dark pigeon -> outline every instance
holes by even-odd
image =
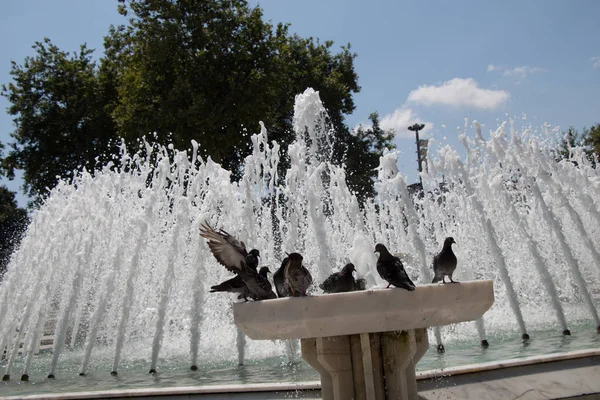
[[[253,249],[248,253],[244,243],[238,240],[222,229],[218,232],[213,229],[206,221],[201,227],[199,235],[208,240],[208,245],[212,253],[219,263],[224,266],[230,271],[236,273],[241,279],[248,291],[244,298],[249,297],[255,300],[274,299],[275,295],[272,291],[271,285],[266,276],[266,271],[261,274],[256,270],[258,264],[259,250]]]
[[[384,245],[379,243],[375,248],[375,252],[379,252],[379,257],[377,261],[377,270],[382,279],[383,279],[389,283],[387,289],[391,285],[411,291],[415,290],[415,286],[407,274],[401,261],[398,257],[392,256]]]
[[[283,288],[287,295],[293,297],[307,296],[307,291],[312,282],[312,277],[307,268],[302,265],[303,257],[298,253],[292,253],[287,257],[287,261],[285,264],[283,273],[284,281]]]
[[[336,272],[331,275],[321,284],[318,286],[326,293],[337,293],[354,291],[355,287],[355,280],[353,274],[354,271],[356,271],[354,264],[348,262],[343,268],[340,272]]]
[[[243,281],[240,275],[236,275],[236,276],[215,286],[212,286],[210,291],[211,293],[218,292],[239,293],[238,299],[243,299],[247,301],[249,296],[248,289],[246,285]]]
[[[278,298],[272,290],[272,286],[268,279],[267,274],[270,273],[268,267],[261,267],[258,273],[248,274],[245,270],[239,273],[248,289],[248,293],[253,300],[265,300]]]
[[[280,267],[273,275],[273,280],[278,298],[289,297],[289,295],[286,285],[285,287],[284,271],[288,261],[288,257],[285,257],[282,262]]]
[[[444,242],[442,250],[433,258],[433,263],[434,277],[432,283],[436,283],[442,280],[442,283],[446,283],[445,276],[449,277],[451,283],[458,283],[452,280],[452,276],[457,266],[457,258],[452,249],[452,244],[456,243],[452,237],[447,237]]]

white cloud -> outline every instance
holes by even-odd
[[[596,57],[592,57],[591,60],[593,64],[593,68],[596,69],[600,69],[600,56]]]
[[[448,105],[458,107],[467,107],[483,109],[495,109],[507,101],[511,95],[507,92],[502,90],[493,90],[480,88],[475,80],[471,78],[466,79],[458,78],[454,78],[437,86],[433,85],[424,85],[409,93],[407,101],[427,106],[438,105]]]
[[[394,129],[397,138],[414,138],[414,132],[409,131],[408,127],[416,123],[425,124],[424,130],[420,131],[424,134],[430,132],[433,127],[433,123],[424,121],[418,117],[413,110],[402,105],[400,108],[396,109],[393,113],[384,115],[380,121],[380,126],[384,129]]]
[[[498,67],[492,64],[489,64],[487,68],[487,72],[490,72],[498,69]]]
[[[518,78],[518,83],[525,79],[527,75],[532,74],[549,72],[547,69],[539,67],[522,66],[514,67],[514,68],[489,64],[487,68],[487,72],[500,71],[505,76]]]

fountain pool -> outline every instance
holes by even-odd
[[[0,366],[7,381],[1,383],[2,395],[109,388],[316,380],[316,375],[300,360],[295,342],[249,341],[234,327],[230,296],[208,293],[208,287],[227,278],[227,272],[217,265],[197,230],[205,220],[232,233],[252,247],[260,248],[263,265],[278,266],[284,252],[300,251],[317,282],[352,260],[369,288],[385,287],[375,270],[374,243],[381,242],[401,256],[415,284],[431,283],[430,262],[446,236],[454,236],[459,264],[455,277],[459,280],[494,279],[495,305],[481,320],[431,330],[438,345],[443,341],[447,350],[442,356],[430,351],[416,367],[421,370],[579,349],[598,348],[600,251],[600,173],[579,149],[573,149],[571,160],[555,161],[551,144],[557,133],[547,127],[518,129],[508,121],[484,137],[476,121],[459,133],[462,150],[431,142],[427,167],[422,174],[424,196],[410,194],[405,179],[396,168],[398,153],[389,151],[381,158],[374,199],[361,208],[346,184],[344,168],[329,163],[332,136],[318,92],[309,89],[296,97],[294,125],[298,138],[289,146],[290,168],[279,177],[280,147],[269,140],[266,127],[251,137],[253,152],[246,158],[242,180],[232,184],[229,171],[199,156],[197,142],[186,152],[140,140],[140,150],[134,152],[123,145],[118,167],[110,165],[92,173],[85,170],[54,188],[45,203],[33,213],[31,224],[0,285],[0,347],[6,351]],[[52,350],[38,350],[43,338],[51,338]],[[478,345],[484,339],[491,344],[486,350]],[[521,344],[523,335],[532,338]]]

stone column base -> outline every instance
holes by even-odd
[[[321,375],[322,395],[323,400],[391,400],[418,399],[415,371],[415,365],[428,349],[428,336],[425,328],[415,330],[375,333],[367,333],[352,335],[305,339],[301,340],[302,358]]]

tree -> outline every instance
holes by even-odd
[[[0,278],[3,276],[13,251],[20,241],[22,233],[24,232],[28,222],[26,210],[18,207],[15,198],[15,193],[10,191],[4,186],[0,186]]]
[[[249,152],[249,142],[245,129],[257,132],[259,119],[268,127],[270,139],[277,140],[284,148],[293,140],[292,127],[294,96],[309,87],[319,91],[336,131],[344,133],[344,115],[354,111],[352,93],[359,91],[353,65],[354,56],[345,46],[339,54],[331,54],[332,41],[324,43],[290,34],[287,25],[279,24],[276,28],[262,20],[262,11],[259,7],[249,8],[245,0],[176,1],[172,0],[120,0],[122,13],[131,16],[129,27],[112,30],[106,41],[107,62],[122,66],[119,73],[119,102],[114,112],[119,134],[131,141],[151,131],[156,131],[161,142],[172,141],[177,148],[187,148],[192,138],[198,141],[205,156],[210,156],[239,177],[241,161]]]
[[[560,142],[556,150],[556,157],[558,160],[571,158],[571,149],[574,147],[584,147],[589,159],[593,161],[593,156],[600,157],[600,124],[597,124],[588,129],[584,127],[581,134],[571,126],[567,131],[563,133],[563,138]]]
[[[374,195],[373,180],[377,173],[376,168],[379,164],[379,159],[383,154],[385,148],[392,149],[396,147],[392,142],[394,135],[393,130],[384,131],[380,126],[378,112],[370,113],[371,128],[366,129],[360,125],[354,134],[349,136],[345,142],[348,150],[345,162],[350,173],[347,177],[348,184],[351,190],[355,192],[361,204],[363,203],[365,199]]]
[[[588,129],[584,128],[582,138],[585,145],[589,147],[589,151],[594,154],[600,159],[600,123],[597,124]]]
[[[556,156],[558,160],[570,158],[572,148],[580,146],[583,144],[583,138],[576,129],[570,126],[567,131],[562,133],[563,137],[559,143],[557,149],[555,150]]]
[[[11,74],[14,82],[2,86],[1,93],[11,104],[7,111],[14,116],[15,131],[10,134],[14,141],[7,156],[1,159],[2,173],[12,179],[16,169],[24,170],[24,189],[28,195],[34,198],[45,194],[47,188],[52,188],[58,181],[57,176],[66,176],[85,165],[95,165],[97,156],[101,161],[110,156],[111,150],[105,152],[111,139],[115,137],[115,130],[110,114],[110,99],[106,95],[114,92],[112,83],[99,76],[96,65],[92,60],[92,50],[83,45],[77,53],[69,54],[58,49],[48,38],[32,46],[36,53],[34,57],[27,57],[22,65],[12,62]]]
[[[118,11],[131,17],[127,25],[110,28],[105,40],[105,54],[96,65],[92,58],[92,51],[84,45],[79,52],[71,54],[61,51],[47,39],[34,45],[35,56],[26,58],[22,66],[12,62],[13,82],[2,87],[2,95],[8,98],[16,129],[11,135],[15,141],[6,157],[0,157],[1,173],[12,178],[16,169],[24,169],[25,190],[32,197],[42,195],[56,184],[58,175],[64,176],[83,166],[103,166],[117,150],[111,146],[112,139],[124,138],[129,145],[136,145],[141,136],[155,131],[158,144],[172,144],[179,149],[189,148],[193,139],[200,144],[201,155],[210,157],[232,171],[232,179],[240,177],[242,161],[251,149],[248,134],[258,130],[258,120],[266,123],[270,140],[278,140],[283,150],[294,139],[293,126],[294,96],[309,87],[319,91],[336,136],[333,153],[335,162],[347,161],[351,187],[363,197],[372,192],[371,165],[380,155],[382,146],[389,146],[391,139],[371,133],[353,137],[345,123],[345,116],[354,111],[353,94],[360,90],[354,68],[355,54],[350,51],[350,45],[344,46],[336,53],[332,52],[333,42],[305,38],[289,33],[289,25],[266,23],[259,7],[250,8],[245,0],[119,0]],[[281,171],[288,167],[285,153],[280,164]]]

